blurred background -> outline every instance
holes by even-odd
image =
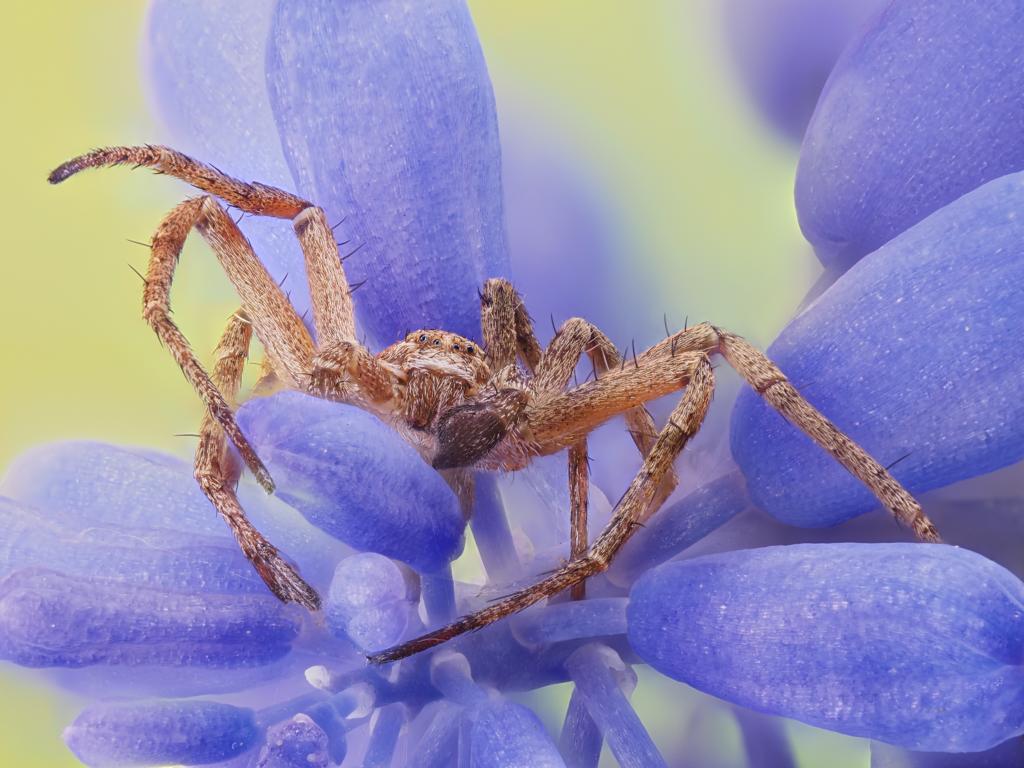
[[[565,262],[586,270],[588,248],[604,248],[617,255],[612,278],[623,299],[597,309],[619,332],[650,342],[662,335],[663,313],[672,326],[708,319],[737,331],[763,347],[773,339],[821,271],[797,227],[791,194],[799,145],[767,121],[741,85],[744,63],[728,52],[738,30],[725,28],[721,0],[629,4],[587,1],[494,3],[470,2],[495,87],[503,141],[513,251],[535,252],[576,234],[530,230],[540,193],[563,184],[579,193],[587,230]],[[189,457],[194,444],[174,434],[194,431],[200,417],[199,403],[140,317],[141,284],[128,265],[144,271],[148,251],[128,240],[147,241],[160,217],[185,194],[171,181],[123,171],[98,172],[56,189],[46,185],[45,176],[58,162],[97,145],[159,142],[164,135],[149,102],[139,46],[145,23],[145,2],[42,2],[13,4],[0,33],[5,110],[2,251],[0,258],[0,411],[0,467],[29,446],[58,439],[85,438],[151,446]],[[635,705],[661,746],[691,739],[694,766],[743,766],[741,739],[725,705],[642,671]],[[77,706],[14,667],[0,668],[0,766],[75,766],[58,736]],[[236,302],[205,247],[192,242],[184,254],[173,297],[176,317],[198,351],[209,350]],[[867,743],[794,724],[787,726],[800,765],[867,766]],[[568,691],[553,690],[530,702],[557,733]],[[541,310],[537,325],[546,329],[548,312]]]

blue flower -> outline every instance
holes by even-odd
[[[554,601],[386,668],[367,667],[363,654],[411,638],[558,564],[567,554],[564,465],[539,459],[516,490],[506,480],[479,474],[470,527],[490,584],[483,590],[454,581],[450,563],[462,553],[466,522],[450,489],[396,433],[362,411],[290,392],[253,400],[239,409],[239,422],[280,485],[275,499],[242,481],[240,498],[253,520],[326,598],[318,618],[269,596],[194,482],[188,464],[163,454],[96,443],[63,443],[36,449],[13,462],[0,486],[0,517],[8,534],[0,556],[0,658],[40,669],[61,685],[95,699],[64,732],[69,747],[88,765],[211,764],[266,767],[361,765],[595,766],[604,742],[623,766],[669,765],[631,703],[638,663],[732,703],[752,764],[793,764],[775,715],[885,742],[873,749],[875,765],[939,765],[945,753],[986,751],[991,760],[1019,760],[1024,721],[1024,592],[1019,499],[981,504],[929,493],[926,505],[953,546],[876,542],[901,535],[856,484],[748,391],[733,410],[733,465],[667,505],[627,546],[608,573],[590,580],[585,601]],[[375,343],[390,341],[407,328],[434,325],[477,336],[476,290],[485,277],[524,269],[503,225],[497,121],[488,73],[463,2],[155,2],[152,7],[148,45],[157,102],[179,146],[236,174],[293,189],[322,205],[354,252],[345,267],[357,282],[359,323]],[[834,164],[871,143],[862,126],[840,129],[858,99],[932,91],[909,30],[919,21],[941,32],[1008,46],[987,12],[966,18],[912,1],[895,5],[855,36],[829,81],[803,147],[798,203],[808,235],[838,280],[783,331],[771,352],[811,400],[918,492],[932,490],[1017,462],[1023,455],[1024,285],[1024,183],[1011,152],[969,145],[955,158],[957,185],[940,173],[925,177],[910,206],[889,205],[879,229],[858,205],[834,205],[823,185]],[[963,136],[979,91],[997,88],[1005,56],[977,64],[936,108],[945,119],[909,143],[884,147],[932,170],[934,148]],[[309,306],[299,254],[286,229],[257,219],[244,221],[254,245],[301,311]],[[534,711],[509,695],[568,680],[574,688],[557,744]],[[840,176],[853,189],[875,189],[887,167],[880,159]],[[915,112],[896,99],[886,136],[919,129]],[[599,296],[615,266],[599,261],[586,279]],[[594,488],[592,528],[609,512]],[[777,525],[760,510],[794,527],[844,526],[822,533]],[[502,503],[515,494],[516,539]],[[555,291],[543,297],[552,310],[569,311]],[[815,237],[815,216],[826,210],[831,219]],[[840,543],[794,544],[830,536]]]

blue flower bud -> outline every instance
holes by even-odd
[[[857,736],[863,736],[917,750],[977,752],[1024,732],[1024,584],[1003,568],[968,550],[941,545],[903,544],[810,544],[730,552],[663,565],[639,579],[632,591],[628,614],[628,637],[637,654],[663,674],[733,703]]]
[[[841,271],[933,212],[995,177],[1024,169],[1024,140],[1017,128],[1024,120],[1024,69],[1020,65],[1020,41],[1024,33],[1024,23],[1017,0],[992,0],[981,5],[950,3],[939,0],[901,0],[892,4],[855,40],[834,69],[805,135],[796,182],[796,200],[801,227],[825,265]]]
[[[313,525],[360,551],[376,552],[405,562],[422,571],[436,571],[461,552],[464,523],[456,498],[439,474],[426,464],[416,451],[393,430],[373,416],[354,407],[333,403],[294,392],[248,401],[236,416],[278,484],[278,496],[296,509]]]
[[[299,631],[298,614],[269,595],[232,595],[172,593],[101,580],[72,577],[41,569],[19,570],[0,581],[0,658],[33,667],[77,667],[95,665],[233,668],[267,664],[286,655]]]
[[[884,465],[894,464],[893,475],[915,493],[1003,467],[1024,457],[1024,300],[1024,174],[1012,174],[989,183],[942,209],[860,262],[788,326],[768,350],[783,371],[816,407]],[[732,454],[746,476],[752,500],[785,523],[807,526],[831,525],[876,507],[876,498],[843,468],[747,389],[738,397],[731,429]]]
[[[265,745],[261,751],[257,764],[258,768],[328,768],[329,762],[327,737],[323,730],[308,716],[300,714],[293,718],[268,729]]]
[[[185,700],[123,705],[96,705],[82,712],[64,732],[64,740],[75,755],[86,765],[107,768],[169,764],[202,765],[228,759],[251,749],[258,741],[260,733],[252,710],[208,701]]]
[[[362,326],[376,339],[389,342],[411,328],[445,328],[473,338],[479,335],[478,289],[486,278],[509,273],[501,208],[500,157],[493,93],[469,11],[462,0],[339,4],[324,2],[280,2],[271,26],[267,52],[267,85],[284,152],[301,194],[317,201],[333,222],[348,217],[337,233],[361,248],[344,265],[353,284],[366,280],[357,295],[356,305]]]
[[[336,635],[346,637],[362,650],[373,650],[385,648],[398,642],[402,637],[415,606],[410,597],[410,587],[402,570],[391,559],[372,553],[363,553],[351,556],[339,563],[324,605],[328,628]]]
[[[474,717],[470,733],[471,764],[476,768],[503,768],[507,766],[530,766],[534,768],[564,768],[565,764],[537,716],[524,706],[507,701],[484,704],[472,713]]]

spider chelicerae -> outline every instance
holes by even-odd
[[[489,279],[480,291],[482,345],[444,330],[416,330],[375,355],[357,341],[351,292],[330,226],[320,208],[287,192],[260,183],[244,183],[172,149],[158,146],[100,148],[64,163],[48,176],[57,184],[86,168],[117,165],[145,166],[183,180],[209,195],[187,199],[166,215],[153,236],[143,295],[143,314],[206,405],[195,461],[195,478],[231,529],[245,555],[277,598],[318,611],[321,598],[247,519],[234,490],[242,469],[227,441],[266,491],[273,492],[272,478],[234,420],[233,412],[253,332],[266,351],[267,364],[256,392],[286,387],[363,408],[391,424],[448,482],[468,514],[472,504],[473,469],[512,471],[526,467],[534,457],[567,450],[570,492],[571,560],[536,583],[437,630],[369,657],[375,664],[398,660],[490,623],[567,589],[581,597],[586,578],[602,572],[638,526],[657,511],[677,485],[672,463],[701,425],[715,388],[710,356],[721,355],[765,400],[863,482],[890,511],[923,541],[940,541],[937,532],[914,498],[875,460],[802,397],[773,362],[739,336],[706,323],[688,327],[626,361],[599,328],[579,317],[565,321],[545,350],[541,348],[522,300],[507,279]],[[207,240],[242,301],[219,341],[213,373],[208,375],[170,316],[169,294],[179,254],[193,226]],[[589,545],[586,525],[588,488],[587,435],[615,415],[622,415],[644,462],[602,532]],[[219,200],[246,213],[291,219],[305,259],[318,344]],[[684,394],[659,432],[644,403],[679,389]],[[584,354],[592,361],[596,378],[574,387],[567,386]]]

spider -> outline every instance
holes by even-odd
[[[565,322],[545,350],[541,348],[520,295],[506,279],[489,279],[480,291],[482,345],[444,330],[418,329],[375,355],[357,341],[351,293],[331,230],[322,209],[287,192],[259,183],[245,183],[162,145],[100,148],[64,163],[48,176],[54,185],[87,168],[120,165],[147,167],[182,180],[208,194],[183,201],[163,219],[153,237],[143,296],[143,315],[206,405],[195,462],[195,479],[232,531],[245,555],[277,598],[318,611],[321,598],[247,519],[234,490],[242,470],[228,443],[269,494],[275,490],[270,475],[234,420],[233,410],[253,332],[266,350],[265,373],[255,391],[284,387],[363,408],[391,424],[448,481],[468,514],[471,503],[473,469],[513,471],[526,467],[534,457],[568,450],[572,550],[568,562],[539,581],[451,624],[368,658],[378,664],[401,659],[493,622],[568,589],[580,598],[586,579],[603,571],[638,527],[657,511],[678,484],[672,463],[701,425],[715,388],[711,357],[721,355],[765,400],[864,483],[893,515],[924,541],[939,542],[937,531],[914,498],[875,460],[802,397],[773,362],[739,336],[707,323],[682,329],[627,362],[598,327],[579,317]],[[242,301],[218,343],[212,375],[208,375],[170,316],[169,293],[180,250],[193,227],[207,240]],[[618,414],[623,416],[644,462],[602,532],[587,545],[588,433]],[[305,258],[318,345],[218,199],[249,214],[291,219]],[[658,431],[644,403],[677,390],[684,392],[666,424]],[[592,381],[567,387],[581,356],[589,356],[596,375]]]

